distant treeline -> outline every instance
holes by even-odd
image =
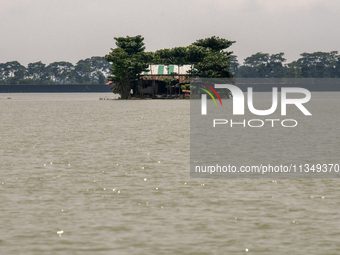
[[[235,56],[231,55],[230,70],[235,77],[250,78],[281,78],[285,77],[290,78],[340,78],[340,55],[338,55],[338,51],[333,51],[329,52],[301,53],[299,59],[290,63],[285,63],[284,53],[273,54],[263,53],[260,52],[252,55],[244,60],[244,64],[240,66]]]
[[[26,68],[17,61],[15,61],[4,63],[0,63],[0,85],[41,85],[64,84],[104,84],[107,82],[107,78],[109,74],[110,63],[109,63],[101,57],[93,57],[78,61],[75,66],[71,63],[63,61],[58,62],[54,62],[46,66],[45,64],[41,62],[29,63]]]
[[[234,77],[251,78],[280,78],[284,77],[291,78],[340,78],[340,56],[337,51],[325,52],[301,53],[299,59],[290,63],[285,63],[284,53],[273,54],[263,53],[260,52],[252,55],[244,60],[244,64],[240,65],[235,55],[230,55],[230,71]],[[101,57],[92,57],[77,62],[76,65],[64,61],[51,63],[47,66],[41,62],[30,63],[26,67],[15,61],[4,63],[0,63],[0,85],[28,85],[33,84],[37,85],[60,84],[105,84],[110,73],[110,63]]]

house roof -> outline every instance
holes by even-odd
[[[168,65],[170,66],[164,65],[149,65],[148,70],[149,68],[149,71],[143,72],[142,75],[168,75],[174,72],[177,74],[183,75],[187,75],[188,74],[187,71],[189,71],[191,69],[191,65],[185,65],[181,66],[175,65]]]

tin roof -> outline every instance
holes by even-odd
[[[185,65],[181,66],[175,65],[168,65],[170,66],[164,65],[149,65],[148,70],[149,68],[149,71],[143,72],[142,75],[168,75],[174,72],[177,74],[183,75],[187,75],[188,74],[187,71],[189,71],[191,69],[191,65]]]

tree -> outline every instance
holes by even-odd
[[[2,84],[6,78],[5,65],[6,64],[0,63],[0,84]]]
[[[220,52],[230,47],[236,41],[230,41],[226,39],[221,38],[214,36],[212,36],[212,37],[198,40],[191,45],[194,45],[199,46],[204,48],[209,49],[216,52]]]
[[[191,69],[196,73],[191,73],[191,75],[196,75],[200,77],[213,78],[228,78],[232,77],[230,70],[230,57],[232,53],[225,50],[232,45],[236,41],[231,41],[221,38],[215,36],[211,36],[213,37],[198,40],[191,45],[193,46],[188,49],[188,61],[193,61],[195,70]]]
[[[230,58],[228,53],[220,52],[213,52],[209,51],[207,55],[202,61],[198,63],[194,66],[197,71],[197,76],[201,77],[210,78],[228,78],[232,77],[232,75],[229,70],[230,68]]]
[[[188,74],[191,76],[195,76],[197,75],[197,71],[198,70],[194,69],[194,66],[201,62],[206,56],[208,54],[206,49],[200,46],[194,45],[192,44],[187,47],[187,54],[186,61],[188,62],[186,63],[191,65],[191,69]]]
[[[234,77],[237,77],[238,76],[238,72],[239,64],[237,58],[237,56],[235,55],[231,55],[230,58],[230,68],[229,70]]]
[[[27,74],[26,78],[32,79],[35,80],[48,80],[48,74],[46,69],[46,65],[39,61],[40,62],[30,63],[28,64],[27,69]]]
[[[74,72],[74,68],[73,64],[68,62],[62,61],[58,62],[54,62],[48,65],[46,68],[49,74],[49,76],[51,80],[60,84],[75,83]]]
[[[267,70],[267,66],[269,59],[269,54],[267,53],[257,52],[259,53],[254,54],[249,57],[245,58],[244,65],[239,68],[239,77],[252,78],[265,78],[268,73]]]
[[[26,67],[22,65],[17,61],[10,61],[12,62],[8,62],[2,65],[1,69],[2,74],[1,74],[3,81],[1,82],[5,84],[9,84],[13,85],[18,84],[19,80],[24,78],[24,77],[26,74]]]
[[[296,62],[298,61],[294,61],[291,63],[287,64],[286,76],[284,77],[291,78],[302,78],[302,72],[300,67],[298,63]]]
[[[76,65],[73,72],[76,83],[84,84],[89,83],[91,83],[91,66],[88,60],[79,60],[76,64]]]
[[[284,53],[282,52],[281,52],[277,54],[272,54],[269,58],[269,60],[266,67],[267,67],[267,73],[266,77],[271,78],[280,78],[286,76],[286,67],[284,66],[284,62],[287,60],[283,57]]]
[[[93,83],[104,84],[105,82],[105,76],[108,76],[110,72],[110,63],[101,57],[90,57],[92,58],[85,59],[85,62],[89,63],[91,71],[90,78],[91,82]]]
[[[303,53],[299,55],[302,57],[297,60],[297,65],[301,68],[302,76],[306,78],[330,78],[339,77],[339,58],[337,51],[333,51],[329,52],[325,52]]]
[[[174,63],[174,59],[175,60],[172,54],[172,50],[170,49],[160,49],[155,52],[155,59],[156,63],[161,64],[167,65],[167,66]]]
[[[17,61],[11,61],[13,62],[9,62],[5,63],[4,70],[5,68],[5,74],[7,74],[7,78],[10,77],[15,77],[19,79],[24,78],[24,77],[26,73],[26,67],[22,65]]]
[[[179,66],[179,67],[185,65],[187,62],[187,57],[188,47],[174,47],[176,48],[172,48],[171,51],[173,58],[174,65],[175,64]]]
[[[258,53],[252,55],[244,60],[244,65],[239,67],[238,77],[251,78],[278,78],[286,76],[287,71],[284,62],[287,60],[283,57],[284,53],[272,54],[271,56],[267,53],[258,52]]]
[[[140,76],[143,71],[147,71],[148,65],[151,56],[145,52],[144,41],[143,43],[144,38],[140,35],[133,37],[115,37],[117,48],[111,49],[112,51],[104,57],[105,60],[111,63],[111,71],[112,75],[109,79],[114,83],[113,92],[120,94],[122,99],[128,99],[131,97],[130,90],[138,88],[138,84],[140,80]]]
[[[339,56],[338,54],[337,59],[334,66],[333,75],[334,78],[340,78],[340,54]]]
[[[214,36],[210,37],[211,38],[200,39],[186,47],[177,47],[170,49],[165,49],[157,50],[155,54],[155,62],[159,64],[172,65],[170,64],[181,66],[187,64],[191,65],[191,69],[188,74],[189,76],[212,77],[220,78],[225,77],[233,77],[229,69],[231,52],[224,51],[234,43],[234,41],[230,41],[225,39]]]

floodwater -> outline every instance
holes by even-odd
[[[340,254],[340,188],[338,179],[190,179],[189,142],[189,118],[190,100],[99,100],[100,97],[114,98],[111,93],[65,94],[0,94],[0,129],[1,135],[0,160],[0,254],[183,254]]]

